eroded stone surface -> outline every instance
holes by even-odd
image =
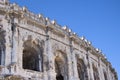
[[[114,69],[106,58],[99,49],[94,48],[88,40],[83,37],[79,38],[78,35],[66,26],[62,28],[61,26],[56,23],[56,21],[50,21],[49,18],[44,18],[44,16],[40,15],[36,15],[28,11],[28,9],[24,7],[22,8],[20,7],[16,4],[10,4],[8,0],[1,0],[0,3],[0,79],[3,80],[118,80],[117,75]]]

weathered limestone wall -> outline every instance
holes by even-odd
[[[21,77],[21,80],[30,80],[28,79],[37,80],[118,80],[117,75],[115,71],[100,50],[93,47],[91,43],[83,37],[80,38],[68,28],[66,26],[62,27],[59,25],[54,21],[50,21],[49,18],[46,18],[41,15],[36,15],[31,12],[28,11],[25,7],[21,8],[16,4],[11,4],[6,0],[1,0],[0,3],[0,75],[1,73],[0,78],[3,79],[6,77],[11,79],[15,76]],[[24,61],[27,60],[29,61]],[[25,66],[28,65],[30,66]]]

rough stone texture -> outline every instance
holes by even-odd
[[[36,15],[31,12],[29,12],[27,8],[23,7],[23,8],[20,7],[16,4],[10,4],[8,0],[0,0],[0,79],[3,80],[118,80],[117,75],[114,69],[106,58],[99,49],[94,48],[90,42],[83,37],[80,38],[68,28],[66,26],[62,27],[59,25],[54,21],[50,21],[49,18],[46,18],[41,15]]]

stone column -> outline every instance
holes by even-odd
[[[111,77],[110,67],[110,63],[108,63],[107,66],[107,73],[106,71],[107,75],[107,78],[108,80],[112,80]]]
[[[3,51],[4,55],[4,59],[3,60],[4,62],[3,63],[6,67],[4,72],[7,74],[14,74],[14,67],[12,66],[15,66],[17,61],[17,54],[16,56],[17,48],[17,41],[16,43],[17,39],[16,41],[17,37],[17,34],[15,34],[17,33],[13,34],[13,26],[14,27],[16,26],[12,24],[14,24],[14,20],[11,19],[9,15],[7,15],[7,20],[5,17],[2,22],[3,26],[3,30],[4,29],[6,34],[5,35],[5,41],[6,39],[5,46],[5,50]],[[11,23],[7,21],[10,20],[11,22]],[[14,30],[15,32],[16,30],[17,29]]]
[[[23,37],[19,37],[18,52],[18,55],[16,55],[20,57],[17,57],[17,66],[18,70],[17,71],[18,73],[22,73],[23,74],[22,72],[23,68],[23,48],[24,50],[23,44],[24,42]],[[22,36],[24,35],[22,34],[21,34]],[[25,35],[25,37],[26,37],[26,36]]]
[[[67,51],[68,65],[68,76],[69,80],[76,80],[75,77],[76,72],[75,71],[74,66],[75,68],[75,61],[76,63],[75,58],[75,54],[73,52],[74,47],[73,49],[74,42],[72,41],[74,41],[71,37],[70,39],[71,33],[69,33],[69,46],[67,50],[69,51]],[[77,69],[77,66],[76,67]]]
[[[67,49],[67,59],[68,63],[67,61],[68,69],[68,80],[74,80],[73,73],[73,67],[72,69],[73,62],[71,56],[72,56],[70,50],[69,46]]]
[[[11,62],[11,54],[10,56],[11,52],[11,41],[10,43],[11,37],[10,38],[11,34],[11,30],[10,32],[11,28],[11,24],[9,23],[8,22],[5,18],[3,20],[2,18],[3,29],[5,32],[5,39],[6,41],[4,45],[5,49],[6,50],[2,51],[4,55],[4,58],[2,60],[3,62],[2,63],[4,67],[5,65],[4,69],[3,74],[9,74],[11,72],[10,69],[9,67],[8,69],[8,66]]]
[[[16,18],[15,20],[14,15],[10,16],[11,18],[11,33],[12,31],[11,40],[11,66],[10,64],[11,68],[11,74],[15,74],[15,69],[14,69],[17,64],[17,60],[18,48],[18,31],[17,33],[18,29],[17,31],[17,25],[15,24],[16,20],[15,22]]]
[[[43,73],[44,73],[43,75],[44,77],[43,76],[44,80],[48,80],[48,72],[47,74],[48,68],[48,40],[46,38],[45,42],[45,46],[43,56]]]
[[[101,57],[99,57],[98,60],[98,68],[99,76],[100,80],[104,80],[104,76],[102,67],[101,62]]]
[[[74,80],[79,80],[77,68],[77,62],[75,53],[74,52],[72,56],[73,58],[73,72]]]
[[[54,59],[53,54],[52,50],[53,52],[52,47],[52,40],[49,36],[48,43],[48,48],[47,49],[48,53],[47,51],[48,59],[48,65],[49,63],[48,68],[48,74],[49,72],[48,76],[48,80],[56,80],[56,74],[54,69],[56,69],[52,66],[56,66],[54,64]]]
[[[43,67],[42,62],[41,55],[39,54],[38,56],[39,60],[38,64],[39,62],[38,66],[39,64],[39,71],[42,72],[43,70],[43,69],[42,65]]]
[[[88,52],[89,54],[89,68],[90,80],[94,80],[93,69],[92,62],[91,61],[90,52]]]
[[[53,52],[52,47],[52,40],[50,35],[52,34],[51,30],[53,30],[51,28],[47,26],[46,29],[46,35],[45,48],[46,51],[44,55],[46,56],[44,59],[44,64],[45,62],[44,67],[44,80],[56,80],[56,74],[53,66],[55,66],[54,63],[53,54],[52,50]],[[47,77],[47,78],[46,79],[46,77]]]
[[[92,76],[93,72],[91,72],[92,70],[92,68],[90,58],[90,52],[88,51],[87,50],[86,59],[88,63],[87,66],[88,76],[88,80],[93,80],[93,74]]]
[[[89,57],[89,52],[86,53],[85,63],[86,61],[86,66],[87,74],[86,75],[88,76],[85,76],[89,78],[87,79],[90,80],[91,76],[90,69],[90,62],[89,64],[90,60],[89,62],[90,55]]]

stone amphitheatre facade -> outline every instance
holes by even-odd
[[[10,4],[8,0],[0,0],[0,80],[118,80],[117,75],[115,71],[112,67],[110,63],[102,53],[100,50],[93,47],[90,42],[83,37],[79,37],[68,28],[66,26],[62,27],[59,25],[54,21],[50,21],[49,18],[46,18],[41,15],[36,15],[31,12],[26,8],[24,7],[20,7],[16,4]]]

